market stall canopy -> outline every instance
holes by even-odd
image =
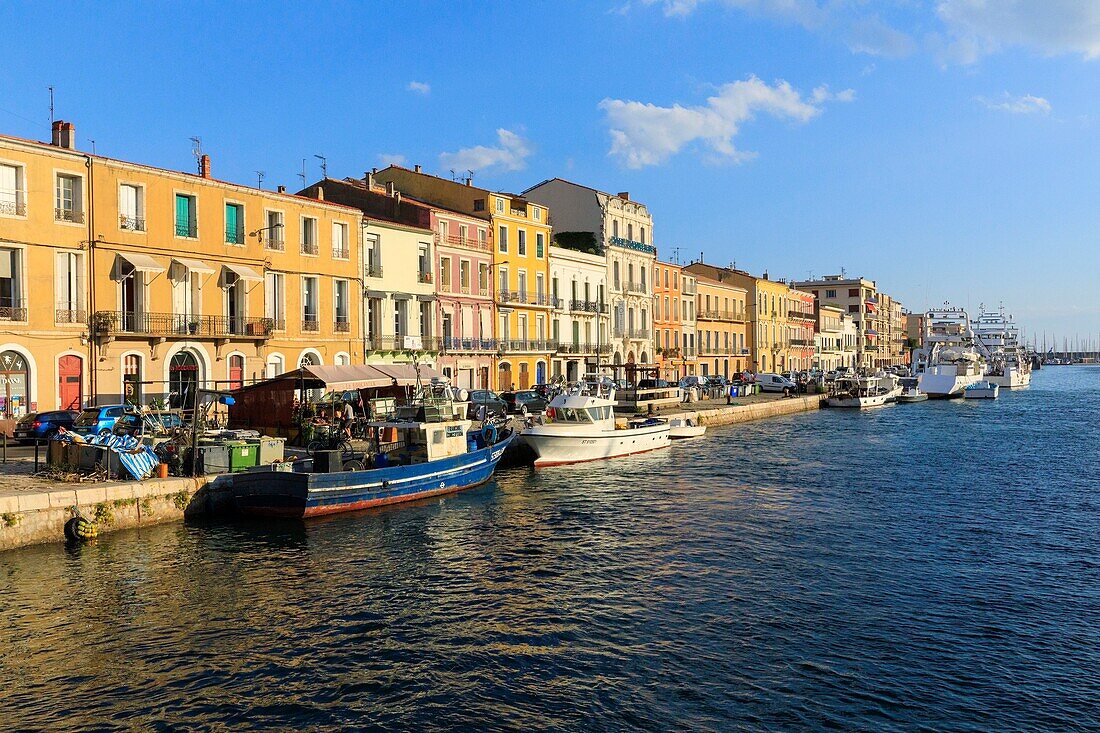
[[[335,390],[342,390],[369,387],[382,387],[391,385],[396,381],[399,386],[415,386],[417,375],[416,368],[410,364],[368,364],[364,365],[304,365],[299,371],[306,380],[315,379],[323,383],[325,387]],[[421,381],[426,382],[440,375],[433,368],[423,365],[419,367]]]

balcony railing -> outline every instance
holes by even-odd
[[[59,208],[55,208],[55,221],[82,224],[84,223],[84,212],[73,209]]]
[[[699,350],[701,354],[708,355],[739,355],[742,350],[729,346],[714,346],[702,345]]]
[[[433,283],[433,274],[430,272],[418,272],[418,283]]]
[[[341,259],[346,260],[350,258],[350,248],[345,245],[341,246],[334,246],[332,252],[332,257],[335,259]]]
[[[64,303],[58,303],[55,309],[55,324],[82,324],[87,323],[88,315],[86,311],[81,309],[73,309],[70,304]]]
[[[12,216],[25,216],[27,211],[25,202],[21,200],[15,201],[4,201],[0,202],[0,214]],[[17,198],[22,198],[22,195]]]
[[[503,350],[507,352],[532,352],[553,351],[558,348],[557,342],[552,340],[538,339],[508,339],[501,341]]]
[[[301,241],[301,254],[310,255],[319,255],[319,247],[316,241],[308,242],[310,241]]]
[[[398,335],[396,336],[369,336],[366,340],[368,349],[375,351],[437,351],[440,345],[439,340],[429,337]]]
[[[264,242],[264,248],[275,251],[285,251],[285,241],[280,231],[267,237]]]
[[[589,342],[580,342],[570,343],[560,343],[557,348],[558,353],[569,354],[597,354],[597,345]]]
[[[456,234],[450,234],[444,237],[437,232],[435,235],[435,243],[461,247],[483,251],[491,251],[491,243],[487,240],[482,240],[466,237]]]
[[[807,312],[800,310],[795,310],[793,309],[788,311],[788,318],[790,319],[808,321],[815,321],[816,317],[813,312]]]
[[[314,314],[304,314],[302,321],[301,330],[304,332],[320,332],[320,322]]]
[[[791,346],[805,347],[806,346],[813,346],[814,344],[813,339],[796,339],[792,338],[790,341]]]
[[[175,225],[175,232],[177,237],[182,237],[197,238],[197,223],[191,223],[179,222],[177,221]]]
[[[146,229],[146,224],[145,219],[134,216],[121,215],[119,216],[121,230],[144,232]]]
[[[541,293],[535,293],[528,291],[519,291],[501,290],[498,295],[498,300],[502,303],[520,303],[524,304],[557,307],[561,300],[552,295]]]
[[[0,320],[9,321],[27,321],[28,315],[25,301],[22,299],[16,299],[8,297],[0,297]]]
[[[463,338],[453,337],[443,337],[442,342],[444,351],[461,352],[487,352],[496,351],[498,342],[494,339]]]
[[[240,245],[245,243],[245,234],[243,228],[239,228],[235,229],[231,228],[227,228],[225,232],[225,243]]]
[[[129,334],[160,336],[178,335],[185,336],[266,338],[270,337],[275,325],[274,320],[267,318],[250,318],[230,316],[213,316],[161,313],[146,313],[127,311],[96,311],[92,317],[92,329],[95,333],[108,335]]]
[[[478,292],[479,296],[488,296],[489,294],[489,289],[486,287],[479,287]]]
[[[627,338],[634,339],[647,339],[651,338],[651,331],[648,329],[625,329],[625,334]]]
[[[626,291],[636,293],[645,294],[649,291],[646,285],[642,283],[632,282],[626,282],[625,287]]]
[[[700,308],[697,313],[698,320],[715,320],[733,322],[744,322],[746,318],[745,310],[729,310],[707,309]]]
[[[366,276],[374,278],[383,278],[383,267],[379,264],[370,264],[368,263],[366,267]]]
[[[334,333],[350,333],[350,322],[345,319],[343,320],[338,320],[334,321],[333,330]]]
[[[579,312],[602,313],[607,313],[607,305],[597,301],[573,299],[570,302],[570,310]]]

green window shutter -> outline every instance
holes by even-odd
[[[237,242],[238,222],[238,210],[236,206],[228,203],[225,210],[226,230],[226,242]]]
[[[177,226],[187,226],[190,222],[189,201],[187,197],[182,195],[176,195],[176,222]]]

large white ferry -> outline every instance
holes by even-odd
[[[532,424],[521,433],[521,437],[536,453],[535,467],[539,467],[584,462],[624,456],[664,448],[670,446],[670,426],[667,420],[652,418],[628,419],[624,425],[618,425],[614,413],[614,388],[598,381],[574,385],[552,399],[540,423]]]
[[[961,397],[966,387],[984,378],[987,362],[980,350],[975,346],[975,339],[969,316],[964,309],[952,307],[945,303],[944,307],[930,310],[926,315],[925,331],[922,348],[913,351],[913,373],[919,377],[919,390],[931,398],[948,398]]]
[[[976,340],[986,354],[988,365],[986,376],[987,380],[1001,387],[1008,388],[1027,387],[1031,380],[1031,360],[1019,339],[1019,330],[1010,316],[1006,316],[1003,306],[995,313],[986,313],[982,307],[973,327]]]

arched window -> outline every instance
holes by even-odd
[[[270,379],[284,373],[285,369],[285,363],[283,357],[279,355],[270,355],[267,360],[267,370],[266,377]]]
[[[13,351],[5,351],[0,354],[0,399],[2,403],[3,416],[8,419],[21,417],[26,414],[29,404],[30,375],[27,363],[23,356]]]
[[[124,399],[127,404],[142,405],[144,396],[142,384],[142,356],[131,354],[124,357],[123,366],[123,377]]]

